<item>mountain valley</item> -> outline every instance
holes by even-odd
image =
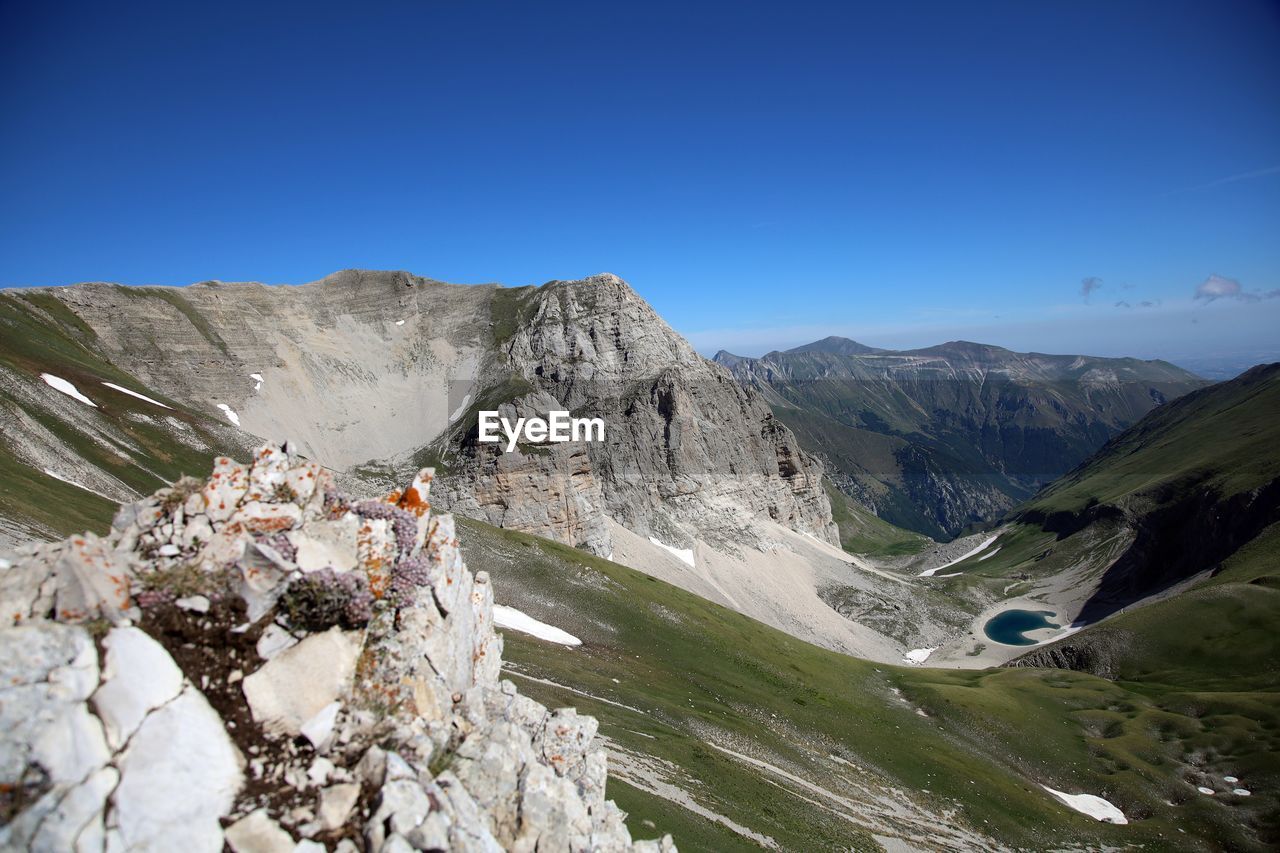
[[[1280,841],[1279,678],[1280,366],[1264,366],[1214,385],[1164,362],[1016,353],[966,342],[895,353],[836,338],[759,359],[700,356],[623,280],[608,274],[523,288],[451,285],[401,272],[346,271],[297,287],[211,282],[176,288],[92,284],[0,292],[0,548],[109,528],[117,508],[185,475],[206,477],[215,457],[249,458],[263,441],[281,442],[357,498],[380,496],[431,467],[433,509],[456,513],[466,566],[493,579],[495,600],[582,641],[571,646],[506,629],[503,674],[547,706],[575,705],[597,717],[610,755],[610,788],[636,837],[671,832],[682,849],[1099,849],[1105,847],[1263,850]],[[519,445],[510,453],[477,439],[481,409],[517,418],[561,410],[606,421],[605,440]],[[1010,611],[1048,614],[1021,646],[991,639],[990,621]],[[1124,814],[1125,825],[1091,819],[1048,790],[1096,794]],[[1249,794],[1234,795],[1225,777],[1247,780]]]
[[[954,537],[969,527],[996,518],[1087,458],[1107,439],[1158,405],[1206,384],[1204,380],[1166,362],[1017,353],[994,346],[958,341],[918,350],[892,351],[872,348],[844,338],[831,338],[753,359],[720,352],[714,358],[746,386],[760,390],[807,450],[822,456],[835,486],[889,522],[937,538]]]

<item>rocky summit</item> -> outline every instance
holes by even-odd
[[[427,500],[433,472],[424,468],[406,488],[378,500],[354,501],[338,490],[328,470],[268,443],[245,465],[219,457],[208,480],[184,479],[118,511],[109,533],[24,546],[0,558],[0,593],[5,627],[0,630],[0,819],[0,849],[233,851],[582,850],[675,851],[673,840],[632,841],[619,808],[605,798],[606,754],[595,738],[597,721],[568,708],[549,710],[499,679],[503,638],[494,632],[492,584],[486,572],[472,574],[463,563],[452,516],[432,513]]]

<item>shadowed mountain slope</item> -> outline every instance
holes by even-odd
[[[746,386],[760,390],[806,448],[825,460],[831,480],[843,491],[894,524],[938,538],[954,536],[968,526],[997,518],[1045,484],[1073,468],[1115,434],[1161,403],[1204,385],[1205,381],[1167,362],[1010,352],[1000,347],[961,341],[910,351],[877,350],[840,337],[753,359],[720,352],[715,358]]]

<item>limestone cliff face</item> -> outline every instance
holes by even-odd
[[[670,538],[725,535],[760,513],[831,542],[836,542],[828,500],[821,486],[821,466],[798,446],[789,430],[776,420],[761,396],[736,384],[724,370],[701,357],[621,279],[608,274],[571,282],[552,282],[524,296],[518,308],[522,320],[499,345],[491,363],[511,371],[509,387],[524,390],[498,408],[513,417],[561,409],[605,420],[605,441],[521,449],[520,459],[478,442],[465,423],[453,440],[457,455],[448,482],[464,508],[509,526],[559,538],[607,555],[612,549],[601,523],[605,515],[642,534]],[[552,507],[544,506],[530,483],[554,482]]]
[[[449,285],[405,273],[347,270],[301,286],[206,282],[186,287],[130,287],[101,283],[29,291],[31,304],[13,302],[25,323],[32,317],[71,336],[94,357],[89,369],[50,358],[48,370],[98,394],[103,379],[125,380],[138,390],[247,437],[290,442],[298,452],[359,484],[411,473],[423,464],[440,464],[439,494],[448,506],[492,523],[609,554],[608,519],[667,542],[745,528],[760,513],[834,543],[835,535],[818,463],[802,451],[755,391],[743,389],[721,368],[702,358],[627,285],[612,274],[523,288]],[[606,440],[595,443],[522,445],[513,454],[477,441],[477,412],[496,408],[512,418],[564,410],[605,419]],[[76,429],[90,434],[111,408],[78,411],[32,374],[10,373],[0,357],[0,382],[31,388],[76,416]],[[114,497],[126,498],[146,490],[113,489],[105,466],[87,460],[66,475]],[[152,419],[169,414],[135,398],[123,401],[144,410],[120,416]],[[236,442],[204,442],[210,447],[234,451]],[[21,446],[37,444],[34,430],[26,430]],[[166,426],[176,443],[182,424]]]
[[[49,290],[96,332],[96,345],[113,362],[163,394],[222,418],[227,405],[245,431],[262,438],[293,443],[301,452],[338,471],[430,442],[448,424],[450,387],[461,388],[476,375],[478,362],[489,342],[486,306],[496,287],[449,285],[405,273],[347,270],[301,286],[207,282],[180,288],[138,288],[96,283]]]

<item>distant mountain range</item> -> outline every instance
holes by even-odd
[[[721,351],[713,358],[745,386],[760,391],[806,449],[827,462],[828,475],[840,490],[894,524],[938,538],[952,537],[971,525],[994,519],[1085,459],[1109,438],[1159,405],[1208,383],[1190,372],[1163,361],[1014,352],[995,346],[959,341],[908,351],[879,350],[844,338],[831,337],[800,347],[750,359]]]

